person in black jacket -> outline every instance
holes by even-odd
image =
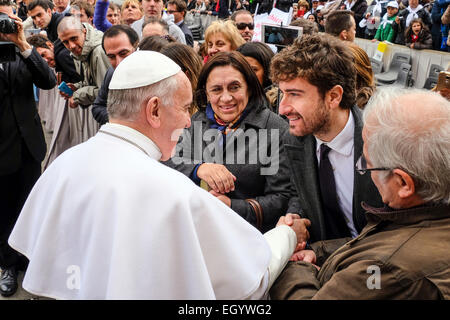
[[[418,18],[413,20],[408,28],[405,33],[405,45],[410,48],[419,50],[424,49],[432,49],[432,36],[430,32],[421,19]]]
[[[107,101],[109,89],[109,84],[113,75],[115,68],[119,65],[122,60],[135,51],[139,42],[139,37],[135,31],[130,27],[126,25],[115,25],[106,30],[102,39],[102,46],[112,66],[107,71],[101,87],[99,91],[96,99],[92,107],[92,114],[95,119],[101,126],[109,121],[107,110]]]
[[[298,2],[297,1],[289,0],[277,0],[276,3],[275,8],[279,9],[280,10],[288,13],[294,2]],[[270,10],[269,11],[270,13]]]
[[[400,12],[392,25],[393,29],[395,30],[397,35],[395,41],[396,44],[405,44],[405,37],[404,37],[406,29],[409,27],[413,19],[420,18],[427,27],[429,29],[431,29],[432,25],[431,17],[427,10],[423,6],[419,4],[419,0],[409,0],[409,6],[405,9]]]
[[[356,37],[363,38],[364,38],[364,32],[365,30],[359,26],[360,21],[362,20],[365,14],[368,7],[366,0],[351,0],[349,1],[342,1],[341,8],[341,9],[345,10],[349,10],[353,12],[356,25]]]
[[[14,21],[17,27],[17,32],[10,34],[0,33],[0,41],[12,41],[20,52],[15,54],[15,61],[0,63],[0,201],[1,205],[0,216],[0,266],[2,270],[0,282],[0,295],[5,296],[11,296],[17,291],[17,272],[19,268],[24,268],[27,262],[26,258],[20,255],[8,245],[7,240],[28,195],[41,172],[41,163],[46,153],[46,145],[40,119],[34,98],[33,84],[42,89],[52,89],[56,84],[56,77],[52,71],[34,48],[26,42],[21,19],[13,15],[11,0],[0,0],[0,12],[8,14]]]
[[[361,206],[362,200],[376,206],[382,206],[381,198],[369,174],[362,175],[356,171],[355,166],[362,154],[363,149],[361,112],[356,105],[356,72],[351,51],[344,42],[328,34],[306,35],[276,55],[271,61],[271,78],[279,87],[284,96],[279,105],[279,113],[289,119],[290,135],[283,138],[291,172],[291,178],[297,191],[296,196],[290,199],[287,213],[296,213],[312,221],[309,231],[311,243],[315,241],[357,236],[366,224],[364,210]]]
[[[64,16],[64,15],[57,13],[51,13],[54,7],[53,3],[47,0],[34,0],[28,4],[28,10],[35,26],[46,32],[48,39],[54,44],[55,67],[56,72],[62,72],[62,76],[61,80],[67,83],[76,83],[82,80],[82,77],[76,72],[75,65],[69,51],[64,46],[58,37],[57,31],[57,27]]]

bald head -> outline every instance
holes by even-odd
[[[58,35],[63,32],[67,30],[77,30],[81,32],[84,28],[80,20],[76,18],[73,16],[67,16],[62,19],[58,25],[57,30]]]
[[[62,19],[57,28],[58,36],[61,41],[64,45],[73,55],[78,57],[82,55],[83,51],[84,44],[86,37],[86,30],[80,21],[72,16],[70,16]]]
[[[450,102],[437,93],[415,89],[402,89],[394,87],[390,88],[379,88],[364,110],[364,127],[363,134],[368,154],[374,167],[401,168],[413,178],[416,185],[416,192],[425,202],[445,203],[450,204]]]

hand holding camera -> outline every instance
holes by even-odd
[[[23,28],[22,20],[13,14],[8,15],[4,13],[0,13],[0,40],[13,42],[18,47],[21,52],[33,48],[27,42],[25,36]]]

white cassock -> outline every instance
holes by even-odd
[[[296,234],[287,226],[278,227],[263,235],[220,201],[197,186],[182,174],[158,162],[161,156],[159,149],[151,140],[131,128],[115,124],[105,124],[93,138],[66,151],[51,164],[35,185],[26,202],[9,240],[11,246],[28,257],[30,261],[22,286],[33,294],[60,299],[256,299],[264,297],[269,287],[287,262],[296,245]]]

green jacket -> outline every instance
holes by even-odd
[[[378,28],[374,38],[380,41],[384,41],[386,40],[393,43],[395,39],[395,35],[396,37],[395,31],[392,27],[392,23],[396,23],[394,21],[397,16],[398,15],[394,15],[394,16],[388,18],[386,23],[382,23],[384,22],[384,18],[383,16],[383,20]]]

